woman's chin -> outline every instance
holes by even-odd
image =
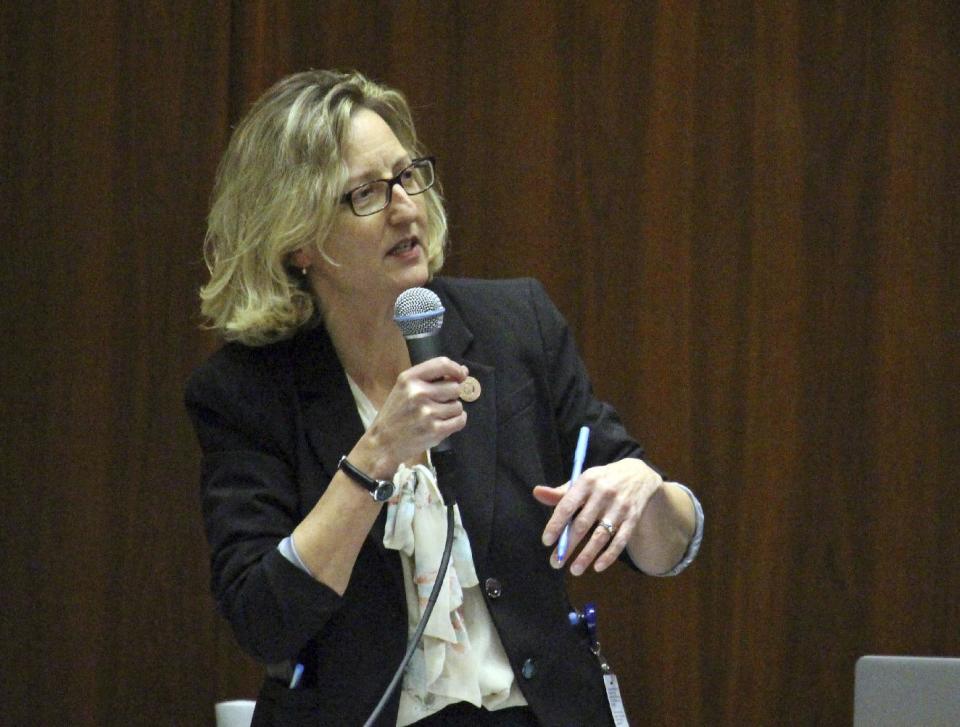
[[[409,288],[425,286],[429,279],[429,272],[425,258],[422,263],[408,268],[399,277],[399,281],[402,286],[400,292]]]

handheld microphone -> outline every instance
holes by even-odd
[[[439,332],[443,324],[443,315],[445,310],[438,296],[429,289],[417,287],[408,289],[399,295],[395,303],[394,319],[405,338],[412,366],[442,355]],[[456,473],[456,460],[449,439],[444,439],[431,449],[432,460],[437,472],[438,486],[446,504],[453,505],[456,500],[453,484]]]

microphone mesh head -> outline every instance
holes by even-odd
[[[445,309],[439,298],[434,292],[427,289],[418,287],[409,289],[400,294],[396,300],[394,320],[400,328],[403,336],[408,337],[437,332],[442,326]]]

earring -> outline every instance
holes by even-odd
[[[307,276],[307,269],[306,267],[302,267],[301,270],[302,275],[305,277]]]

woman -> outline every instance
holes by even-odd
[[[219,169],[205,250],[212,277],[202,291],[203,312],[229,343],[192,375],[186,399],[203,451],[203,508],[212,554],[212,589],[242,646],[269,666],[253,724],[362,724],[373,709],[401,658],[435,575],[446,526],[428,451],[449,436],[459,460],[457,532],[450,570],[423,643],[377,724],[608,724],[611,720],[599,667],[582,632],[570,627],[561,567],[606,569],[620,554],[648,574],[678,573],[693,557],[699,540],[699,507],[687,488],[661,481],[609,406],[595,400],[566,324],[535,281],[468,281],[433,277],[442,265],[447,225],[431,158],[424,156],[404,97],[359,75],[311,71],[286,78],[265,94],[236,129]],[[413,366],[392,313],[399,293],[426,284],[439,296],[446,311],[441,337],[446,355]],[[580,426],[592,431],[586,469],[568,493],[565,483]],[[570,557],[561,564],[550,550],[571,515]],[[388,504],[370,493],[369,479],[394,482]],[[480,396],[459,397],[469,376]]]

